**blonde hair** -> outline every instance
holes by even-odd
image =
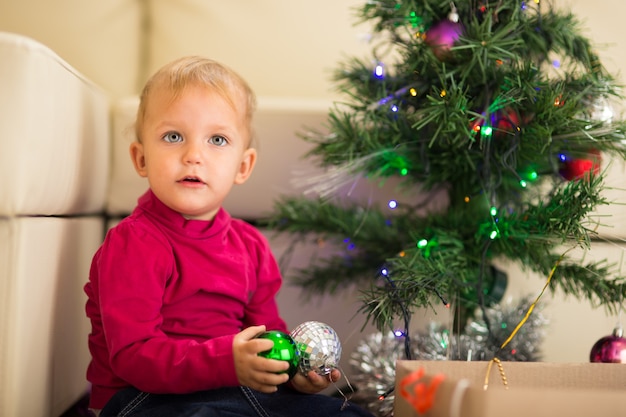
[[[232,69],[216,61],[198,56],[186,56],[173,61],[159,69],[146,83],[141,93],[135,126],[135,132],[137,141],[141,142],[141,133],[145,116],[146,108],[153,91],[158,88],[164,88],[171,92],[174,100],[187,86],[203,86],[216,92],[230,104],[233,108],[237,108],[238,103],[244,102],[243,116],[251,138],[252,136],[252,118],[256,108],[256,97],[253,91],[246,81]]]

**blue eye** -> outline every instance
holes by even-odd
[[[182,135],[176,132],[169,132],[164,135],[163,139],[165,142],[172,143],[177,143],[182,142],[183,138]]]
[[[228,143],[227,139],[222,136],[212,136],[209,140],[210,143],[217,146],[224,146]]]

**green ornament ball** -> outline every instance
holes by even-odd
[[[296,374],[298,368],[300,356],[296,345],[291,336],[286,332],[272,330],[274,331],[266,331],[257,337],[272,340],[274,344],[273,348],[259,353],[260,356],[271,359],[287,361],[289,365],[287,372],[290,378]]]

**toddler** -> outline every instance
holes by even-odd
[[[231,217],[221,206],[233,185],[244,183],[252,173],[258,155],[251,145],[255,96],[246,82],[232,70],[214,61],[198,57],[184,57],[165,66],[148,81],[141,94],[136,123],[136,139],[130,147],[130,155],[138,175],[148,178],[149,188],[131,214],[110,230],[94,257],[85,290],[88,297],[86,311],[92,325],[89,346],[92,357],[86,376],[92,385],[90,406],[99,417],[120,416],[172,417],[179,416],[371,416],[354,404],[343,407],[344,400],[317,393],[341,377],[337,369],[325,378],[312,371],[306,376],[299,374],[288,380],[288,362],[264,358],[257,354],[272,347],[272,341],[255,337],[266,330],[288,331],[277,307],[275,297],[281,285],[281,275],[265,238],[249,224]]]

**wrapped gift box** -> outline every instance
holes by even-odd
[[[601,416],[606,417],[626,416],[626,366],[621,364],[593,363],[562,364],[538,362],[502,362],[502,375],[497,363],[488,362],[434,361],[397,361],[394,413],[394,417],[529,417],[552,417],[557,416],[580,417]]]

